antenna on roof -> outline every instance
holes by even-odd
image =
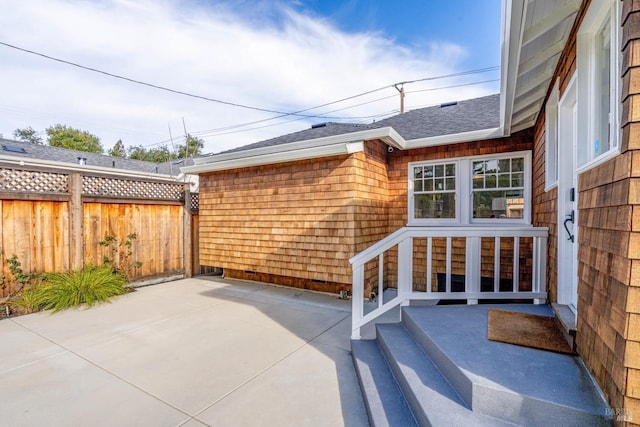
[[[404,83],[400,83],[398,84],[394,84],[394,86],[398,91],[400,95],[400,113],[404,113],[404,102],[405,94],[404,87]]]
[[[168,122],[168,127],[171,144],[172,150],[174,153],[176,152],[175,147],[173,141],[172,135],[170,127],[170,125]],[[173,175],[171,162],[169,162],[170,170],[170,175]]]

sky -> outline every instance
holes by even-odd
[[[395,83],[419,81],[405,84],[405,111],[499,92],[501,0],[341,0],[244,0],[226,1],[204,0],[0,0],[0,134],[11,139],[15,130],[30,127],[43,134],[47,127],[60,123],[98,135],[106,150],[120,139],[126,146],[171,147],[184,141],[185,131],[204,140],[204,153],[217,152],[304,129],[321,122],[369,123],[399,113],[400,99]]]

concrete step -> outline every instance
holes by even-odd
[[[459,395],[466,405],[474,411],[520,425],[582,425],[597,426],[612,425],[606,401],[578,357],[491,341],[487,339],[487,310],[493,308],[552,316],[553,312],[549,306],[516,304],[503,305],[471,305],[403,308],[402,322],[413,338]]]
[[[428,357],[413,339],[405,327],[401,324],[384,324],[377,327],[377,340],[405,397],[414,416],[421,426],[514,426],[512,424],[475,412],[468,408],[460,397],[436,368]]]
[[[384,356],[375,340],[351,340],[352,356],[369,418],[372,427],[409,427],[418,426],[399,387],[391,372]]]

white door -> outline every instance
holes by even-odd
[[[567,305],[575,312],[577,308],[577,291],[578,275],[577,268],[578,242],[577,175],[576,171],[577,127],[577,111],[575,79],[567,88],[558,105],[558,224],[557,228],[558,242],[558,303]]]

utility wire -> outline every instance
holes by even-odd
[[[300,113],[314,109],[310,108],[294,112],[286,112],[264,108],[246,105],[217,99],[169,88],[154,84],[145,82],[120,75],[101,70],[51,56],[23,48],[4,42],[0,41],[0,45],[45,58],[54,61],[82,69],[94,72],[132,83],[185,96],[235,107],[248,109],[252,110],[277,114],[282,117],[287,116],[298,116],[310,118],[323,118],[332,119],[335,117],[325,117],[314,115],[305,115]],[[382,87],[357,96],[362,96],[380,90],[386,89],[388,87]]]
[[[256,121],[203,131],[197,131],[200,135],[209,133],[224,132],[219,134],[236,133],[227,131],[290,116],[297,116],[301,118],[316,118],[342,120],[364,119],[381,116],[377,115],[358,117],[334,117],[322,115],[301,114],[309,111],[367,95],[400,85],[416,83],[421,82],[487,72],[499,70],[499,66],[490,67],[412,80],[395,83],[319,105],[292,112],[287,112],[241,104],[217,99],[182,91],[138,80],[90,67],[37,52],[1,41],[0,45],[48,59],[57,62],[129,82],[176,94],[235,107],[276,114],[277,116]],[[390,96],[340,109],[332,112],[341,111],[385,99],[390,98]],[[146,145],[150,146],[164,144],[170,141],[162,141],[162,142]],[[407,92],[412,93],[439,89],[437,88]],[[260,127],[274,126],[280,123]],[[290,120],[282,123],[285,123],[296,120]],[[463,84],[450,87],[463,86]],[[246,130],[240,130],[236,132],[243,132]]]

